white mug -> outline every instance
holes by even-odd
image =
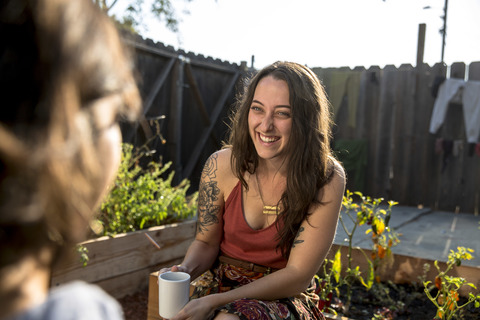
[[[169,319],[177,314],[189,301],[190,281],[190,276],[188,273],[180,272],[167,272],[159,274],[158,278],[159,300],[159,314],[162,318]]]

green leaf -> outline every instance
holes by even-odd
[[[341,261],[341,252],[339,248],[335,254],[334,260],[332,266],[332,270],[336,282],[339,283],[340,279],[341,270],[342,266]]]
[[[368,291],[373,285],[375,276],[375,275],[373,263],[370,261],[368,261],[368,276],[366,285],[365,285]]]

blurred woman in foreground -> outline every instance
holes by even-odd
[[[122,45],[118,33],[109,20],[90,0],[7,0],[0,3],[0,93],[1,101],[0,115],[0,318],[17,319],[123,319],[123,314],[118,303],[97,287],[79,281],[49,290],[52,267],[65,252],[70,253],[78,242],[85,240],[94,217],[95,209],[115,176],[121,154],[121,135],[117,121],[121,117],[135,119],[140,107],[140,98],[132,72],[132,64]]]

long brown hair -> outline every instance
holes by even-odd
[[[5,0],[0,6],[0,88],[2,105],[0,112],[0,250],[1,254],[0,267],[13,264],[26,255],[35,254],[39,248],[54,248],[56,254],[86,238],[89,223],[93,217],[94,205],[104,187],[98,183],[103,176],[98,148],[99,133],[93,108],[100,99],[107,97],[118,97],[118,105],[113,103],[104,106],[134,119],[140,110],[140,97],[133,73],[133,64],[115,28],[107,17],[89,0]]]
[[[331,130],[331,115],[328,101],[323,86],[313,72],[308,68],[299,64],[290,62],[276,62],[259,71],[251,80],[246,82],[243,94],[237,100],[232,118],[231,129],[227,145],[232,149],[231,163],[234,172],[244,187],[249,188],[243,174],[247,172],[254,173],[258,165],[258,155],[249,134],[248,125],[248,115],[255,91],[260,80],[267,76],[272,76],[276,79],[285,81],[288,85],[292,115],[292,128],[287,150],[289,157],[286,189],[281,198],[283,210],[278,218],[284,222],[283,226],[279,231],[278,247],[285,258],[289,256],[291,246],[302,222],[309,217],[312,206],[320,205],[322,201],[319,191],[327,184],[333,173],[332,153],[330,148]]]

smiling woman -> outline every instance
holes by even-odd
[[[314,276],[324,260],[333,240],[344,190],[345,179],[342,167],[330,154],[330,116],[328,103],[322,86],[311,70],[297,63],[277,62],[261,70],[249,81],[236,105],[229,138],[224,148],[210,156],[203,170],[199,188],[198,221],[197,234],[181,265],[163,269],[159,272],[179,271],[188,272],[193,280],[201,275],[190,302],[172,319],[325,319],[319,309]]]
[[[292,124],[288,85],[285,81],[276,79],[271,76],[267,76],[260,81],[257,86],[248,117],[249,130],[251,138],[260,157],[265,159],[270,158],[276,158],[276,161],[282,162],[286,160],[286,154],[282,153],[288,144]]]

